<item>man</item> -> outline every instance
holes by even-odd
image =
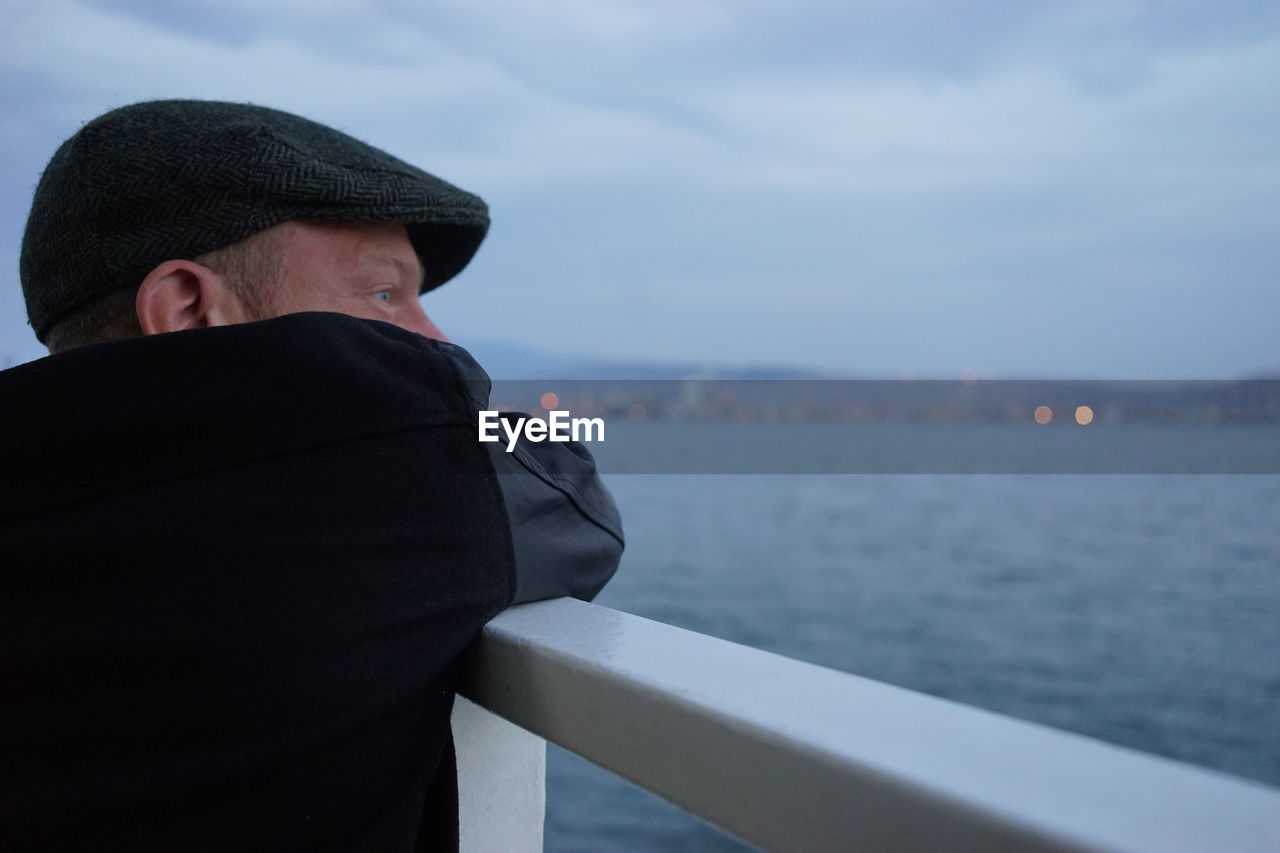
[[[55,355],[0,374],[0,707],[0,849],[299,849],[405,850],[457,848],[456,786],[448,724],[460,652],[485,622],[510,602],[563,595],[593,596],[613,572],[622,546],[616,511],[582,447],[541,443],[507,454],[477,441],[476,410],[487,405],[488,378],[425,314],[417,298],[464,268],[487,231],[488,211],[480,199],[346,135],[288,113],[242,104],[165,100],[122,108],[90,122],[58,150],[37,187],[22,251],[22,281],[33,328]]]

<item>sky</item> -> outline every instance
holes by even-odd
[[[488,3],[463,0],[229,0],[191,3],[0,0],[0,367],[45,355],[26,322],[17,274],[21,236],[35,183],[57,145],[98,113],[132,102],[171,96],[250,101],[299,113],[357,136],[485,198],[494,222],[485,244],[464,274],[423,299],[431,316],[456,341],[493,341],[596,359],[791,366],[853,376],[1226,379],[1280,368],[1280,4],[1269,2],[948,2],[944,0],[519,0]]]

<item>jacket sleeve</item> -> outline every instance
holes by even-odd
[[[590,601],[616,572],[624,545],[620,516],[612,497],[598,477],[591,455],[580,443],[520,444],[509,454],[499,442],[489,445],[510,520],[516,560],[516,589],[514,603],[568,596]]]
[[[620,515],[614,500],[598,476],[592,456],[582,442],[520,442],[509,454],[505,442],[487,443],[509,517],[515,555],[516,589],[513,604],[569,596],[590,601],[616,572],[624,546]],[[466,378],[476,410],[487,408],[490,384],[486,373],[464,349],[455,345],[440,343]],[[504,411],[502,418],[518,419],[525,415]]]

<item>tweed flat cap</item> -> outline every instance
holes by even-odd
[[[248,104],[187,100],[143,102],[114,110],[86,124],[57,150],[42,176],[34,196],[21,251],[20,276],[30,321],[41,342],[55,323],[89,301],[125,287],[136,287],[155,266],[169,259],[191,259],[293,218],[337,222],[404,222],[424,271],[423,292],[438,286],[462,271],[482,242],[490,222],[484,201],[380,150],[329,127],[286,112]]]

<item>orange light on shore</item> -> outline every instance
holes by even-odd
[[[1086,405],[1081,405],[1075,409],[1075,418],[1077,423],[1081,425],[1087,425],[1091,423],[1094,417],[1093,409]]]
[[[554,393],[549,391],[543,394],[540,399],[541,407],[545,410],[550,411],[556,408],[559,404],[559,397]]]
[[[646,407],[643,404],[637,403],[631,406],[628,413],[631,420],[636,421],[643,420],[647,415]]]
[[[1034,418],[1037,423],[1042,425],[1047,424],[1053,419],[1053,412],[1051,408],[1047,406],[1041,405],[1036,408],[1034,412]]]

